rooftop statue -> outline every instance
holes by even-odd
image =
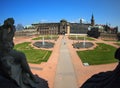
[[[26,58],[25,54],[19,51],[14,50],[14,45],[13,38],[16,30],[14,24],[14,20],[13,18],[9,18],[5,20],[3,25],[0,28],[0,87],[3,88],[48,88],[48,86],[47,81],[46,81],[43,79],[32,73],[28,64]]]
[[[120,88],[120,48],[118,48],[115,53],[115,58],[119,60],[119,62],[117,66],[113,71],[101,72],[98,74],[93,75],[93,76],[86,81],[80,88]]]

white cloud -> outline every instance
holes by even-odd
[[[82,18],[80,19],[83,21],[81,22],[86,23],[86,20]]]
[[[81,18],[78,18],[78,19],[70,21],[72,23],[80,23],[80,19],[82,19],[83,24],[84,23],[88,23],[87,22],[85,19]]]

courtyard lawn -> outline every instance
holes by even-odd
[[[44,39],[47,40],[52,39],[56,40],[60,37],[57,35],[42,35],[41,36],[31,39],[34,40],[42,40],[43,38],[43,36],[44,36]]]
[[[78,36],[72,35],[73,36],[69,36],[69,39],[73,40],[77,40],[75,39],[80,40],[84,40],[84,37],[83,36],[79,36],[78,34]],[[91,37],[85,37],[86,40],[95,41],[95,39]]]
[[[42,62],[47,62],[47,61],[49,58],[52,52],[52,51],[45,50],[37,49],[32,49],[34,48],[30,46],[30,42],[23,42],[25,43],[21,43],[14,46],[16,47],[13,49],[15,49],[24,53],[25,53],[27,60],[29,63],[37,63],[38,64]]]
[[[80,57],[83,63],[88,63],[90,65],[107,64],[110,63],[118,62],[117,61],[114,57],[114,54],[116,50],[116,48],[112,46],[101,43],[96,43],[99,45],[93,50],[89,50],[81,51],[77,51],[78,56]]]

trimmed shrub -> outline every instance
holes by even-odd
[[[117,33],[117,38],[119,42],[120,40],[120,33]]]
[[[91,37],[98,38],[100,35],[99,29],[97,28],[92,28],[91,30],[87,32],[88,36]]]

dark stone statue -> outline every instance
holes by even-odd
[[[48,88],[48,82],[41,78],[40,79],[37,75],[33,75],[27,62],[25,54],[21,52],[17,51],[13,49],[14,45],[13,40],[14,35],[16,30],[14,24],[14,20],[13,18],[9,18],[5,20],[3,25],[0,28],[0,88]]]
[[[120,88],[120,62],[118,63],[116,68],[112,71],[102,72],[98,74],[93,75],[93,76],[86,81],[80,88]],[[118,48],[115,53],[115,58],[119,60],[120,61],[120,52],[120,48]]]

